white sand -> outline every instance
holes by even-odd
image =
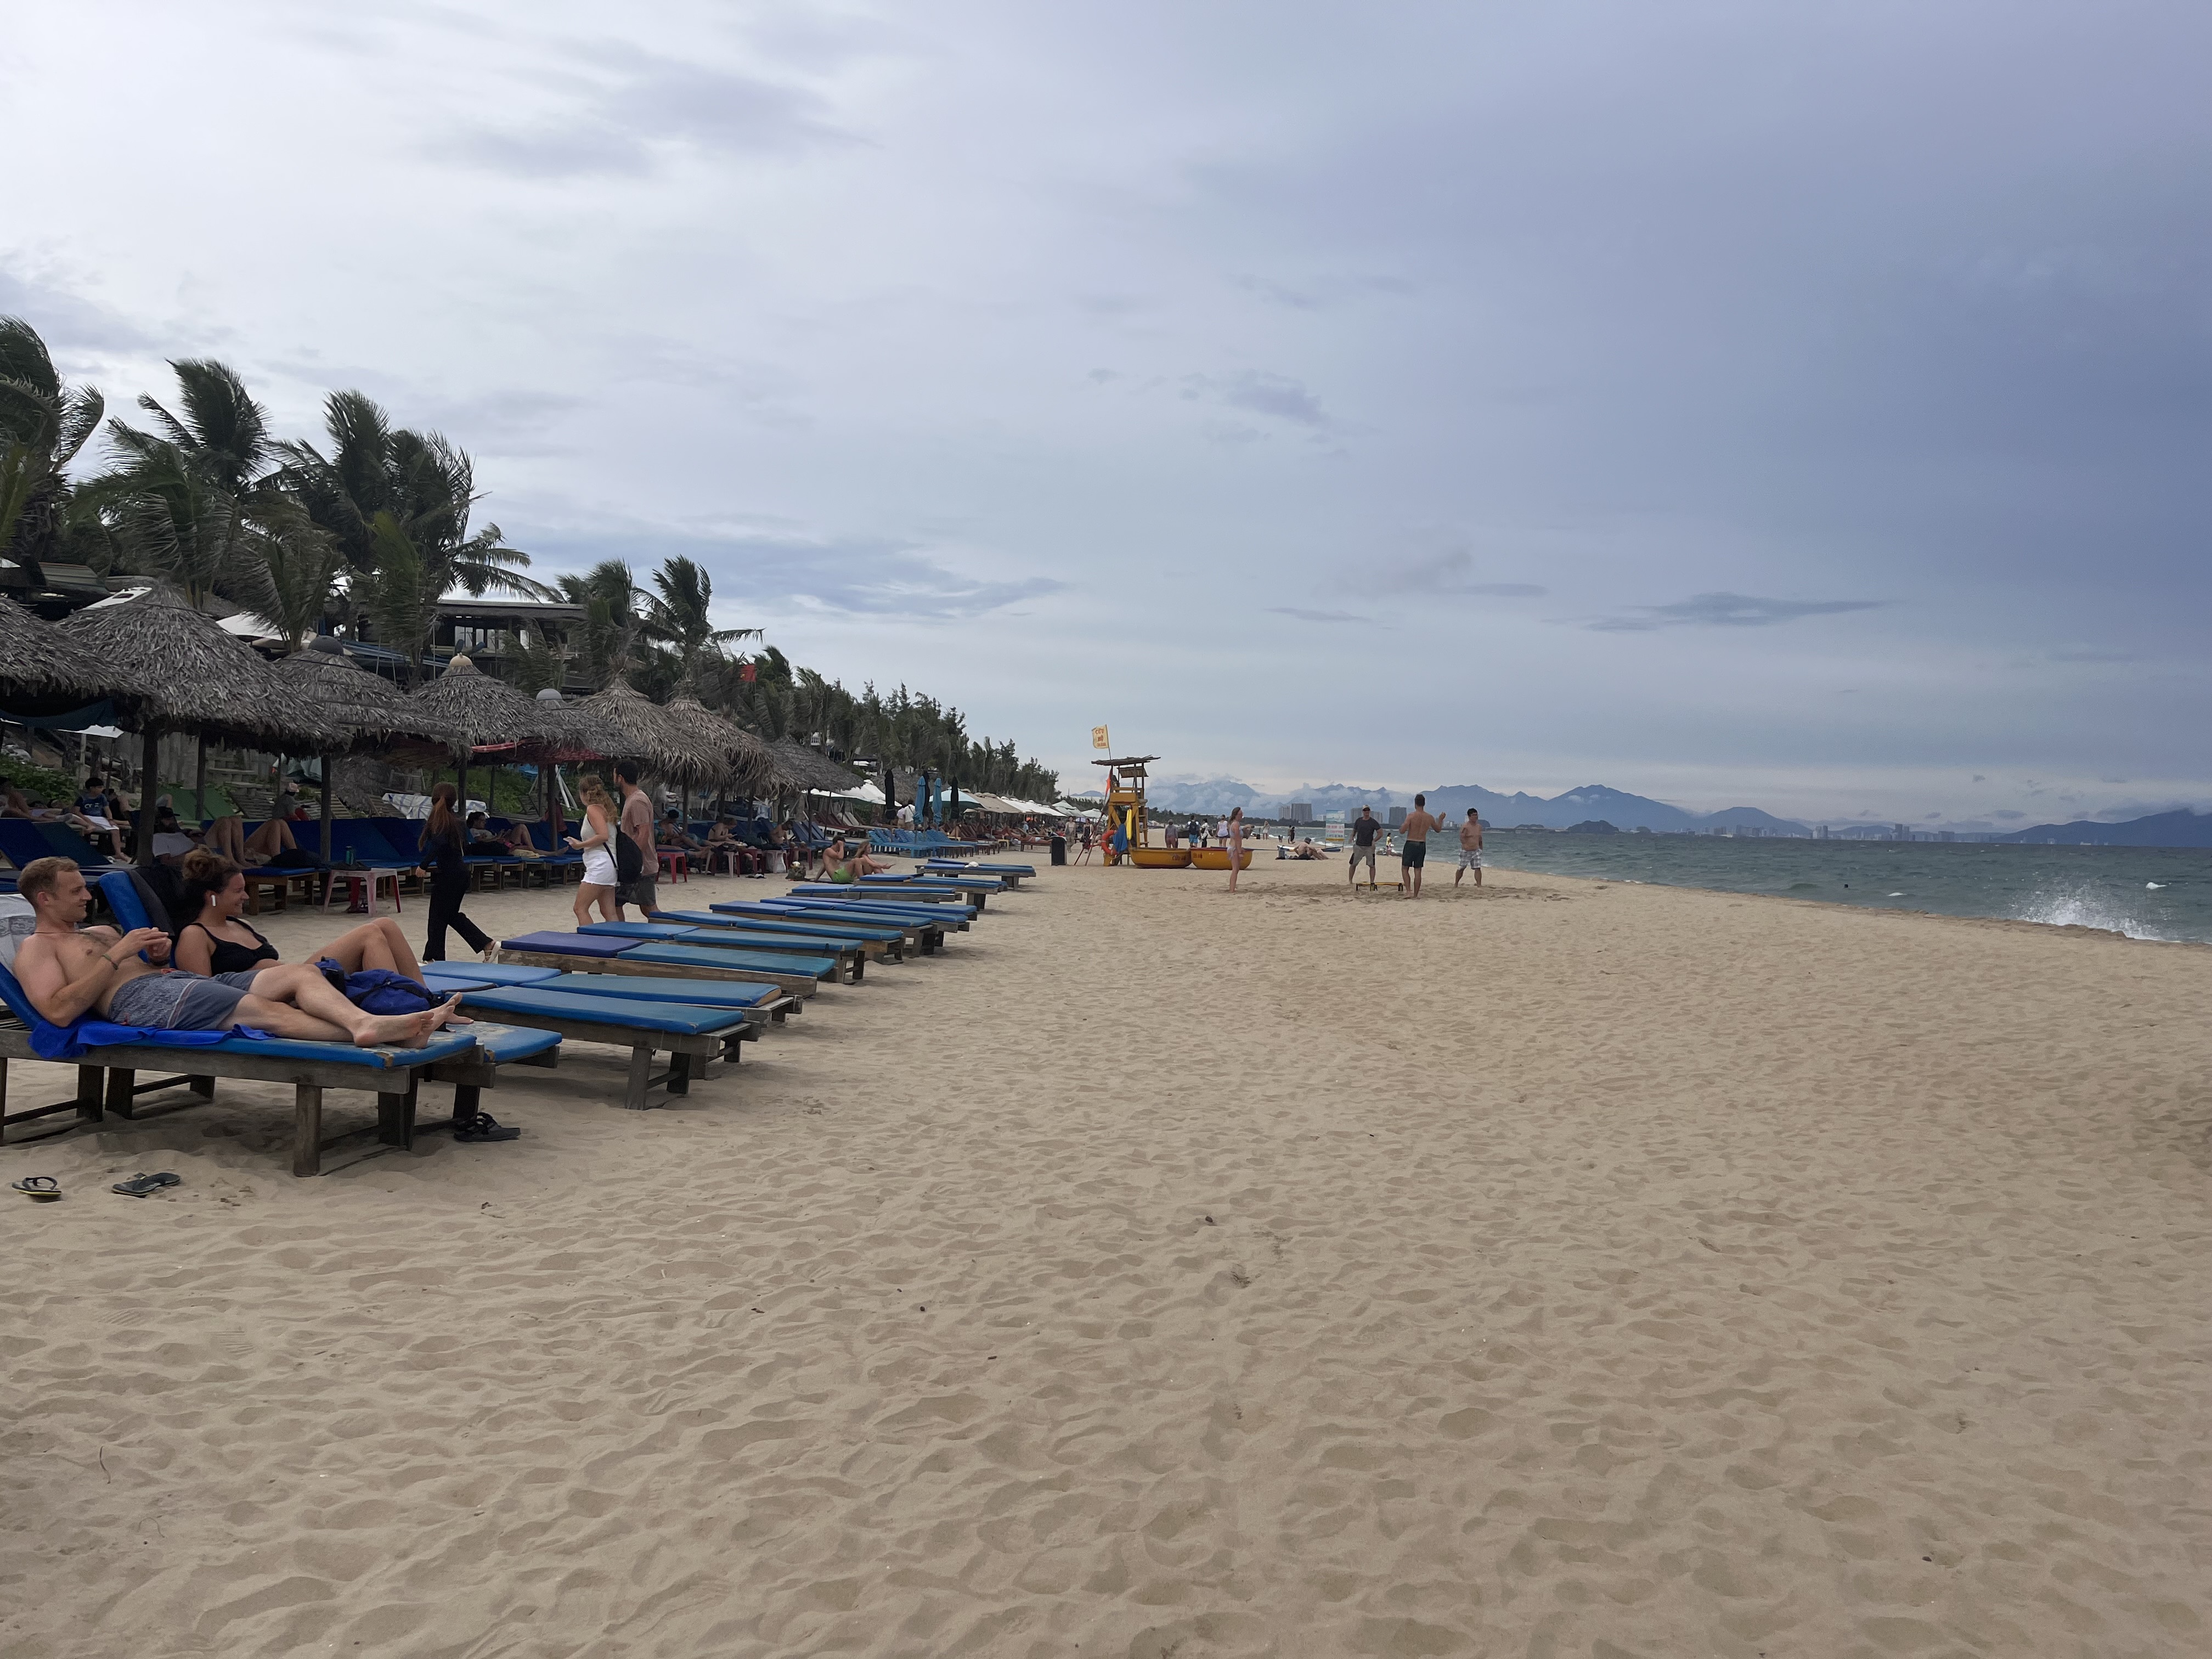
[[[670,1109],[620,1111],[618,1057],[584,1048],[486,1101],[529,1132],[520,1144],[378,1155],[305,1182],[285,1173],[286,1096],[228,1083],[216,1106],[0,1152],[0,1179],[54,1173],[66,1201],[5,1200],[9,1410],[0,1470],[0,1652],[42,1656],[1097,1655],[2186,1655],[2209,1644],[2208,951],[2003,925],[1516,875],[1454,902],[1346,896],[1341,866],[1259,865],[1233,902],[1218,876],[1071,868],[1000,902],[940,959],[871,968]],[[483,902],[496,929],[558,923],[559,896]],[[154,1167],[183,1175],[173,1195],[131,1201],[105,1182]],[[21,1097],[58,1097],[74,1073],[17,1066]],[[291,957],[323,933],[296,915],[270,928]],[[726,881],[676,890],[688,902],[762,885]]]

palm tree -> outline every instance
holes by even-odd
[[[150,432],[113,419],[106,430],[118,464],[80,489],[73,510],[96,520],[127,569],[170,580],[196,605],[218,596],[273,617],[296,639],[312,629],[327,598],[337,552],[272,470],[276,453],[264,410],[234,370],[211,359],[173,362],[179,383],[180,414],[144,393],[137,402],[154,419]]]
[[[393,428],[385,410],[358,391],[331,393],[324,408],[330,453],[303,441],[275,446],[283,460],[283,484],[310,520],[334,541],[343,557],[351,603],[366,613],[379,638],[403,655],[406,678],[414,679],[429,643],[438,603],[458,586],[476,598],[493,589],[536,599],[554,599],[554,590],[520,574],[529,564],[529,555],[508,544],[495,523],[471,532],[471,516],[478,500],[470,457],[440,434]]]
[[[694,681],[702,657],[719,653],[725,644],[761,634],[757,628],[715,629],[711,623],[712,581],[707,571],[692,559],[681,556],[668,559],[653,578],[657,594],[650,599],[641,624],[647,634],[674,647],[678,681]]]
[[[97,428],[105,410],[102,396],[92,386],[64,387],[40,335],[22,319],[0,316],[0,552],[15,551],[33,560],[49,556],[60,534],[61,511],[67,491],[64,471]]]
[[[582,575],[563,574],[557,579],[562,598],[585,609],[586,616],[580,642],[586,677],[595,687],[602,688],[640,662],[648,632],[639,606],[643,599],[628,562],[612,557],[600,562]]]

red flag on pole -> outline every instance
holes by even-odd
[[[739,666],[739,677],[742,683],[755,683],[757,678],[757,664],[749,660],[742,663]]]

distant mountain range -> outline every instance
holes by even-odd
[[[2118,823],[2077,821],[2062,824],[2046,824],[2012,833],[1982,837],[1989,841],[2027,844],[2088,844],[2118,846],[2174,848],[2212,848],[2212,813],[2200,814],[2184,809]]]
[[[1504,829],[1528,824],[1561,830],[1585,822],[1604,821],[1623,830],[1683,831],[1718,828],[1764,828],[1780,834],[1810,835],[1809,826],[1744,805],[1705,815],[1604,786],[1587,786],[1547,799],[1523,793],[1504,794],[1474,785],[1455,785],[1425,791],[1431,809],[1447,817],[1461,817],[1469,805],[1477,808],[1486,822]],[[1411,807],[1412,794],[1333,784],[1288,793],[1266,794],[1236,779],[1152,779],[1147,799],[1159,811],[1218,815],[1241,805],[1249,817],[1278,818],[1293,800],[1309,805],[1317,818],[1334,810],[1353,815],[1364,805],[1386,818],[1392,806]]]
[[[1601,785],[1585,786],[1549,799],[1522,793],[1503,794],[1474,785],[1451,785],[1425,791],[1430,807],[1447,818],[1458,818],[1474,805],[1487,823],[1504,830],[1528,824],[1558,830],[1600,821],[1627,832],[1641,828],[1656,832],[1752,829],[1784,836],[1810,836],[1810,826],[1744,805],[1703,814]],[[1252,818],[1278,818],[1293,801],[1309,805],[1317,820],[1335,810],[1352,817],[1364,804],[1385,818],[1393,806],[1411,807],[1411,793],[1333,784],[1284,793],[1265,793],[1234,778],[1153,778],[1147,798],[1158,811],[1218,816],[1240,805]],[[2036,827],[2010,833],[1960,832],[1962,839],[2000,842],[2195,848],[2212,846],[2212,815],[2179,810],[2118,823],[2085,821]]]

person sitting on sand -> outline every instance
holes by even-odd
[[[374,1016],[353,1005],[312,964],[261,966],[242,974],[205,975],[170,966],[171,942],[159,929],[147,927],[120,934],[112,927],[81,928],[90,905],[91,890],[75,860],[58,857],[35,860],[20,874],[19,890],[33,907],[36,926],[17,952],[14,972],[40,1016],[60,1027],[94,1013],[120,1024],[163,1030],[224,1030],[240,1024],[286,1039],[419,1048],[438,1030],[458,1018],[459,996],[413,1015]]]

